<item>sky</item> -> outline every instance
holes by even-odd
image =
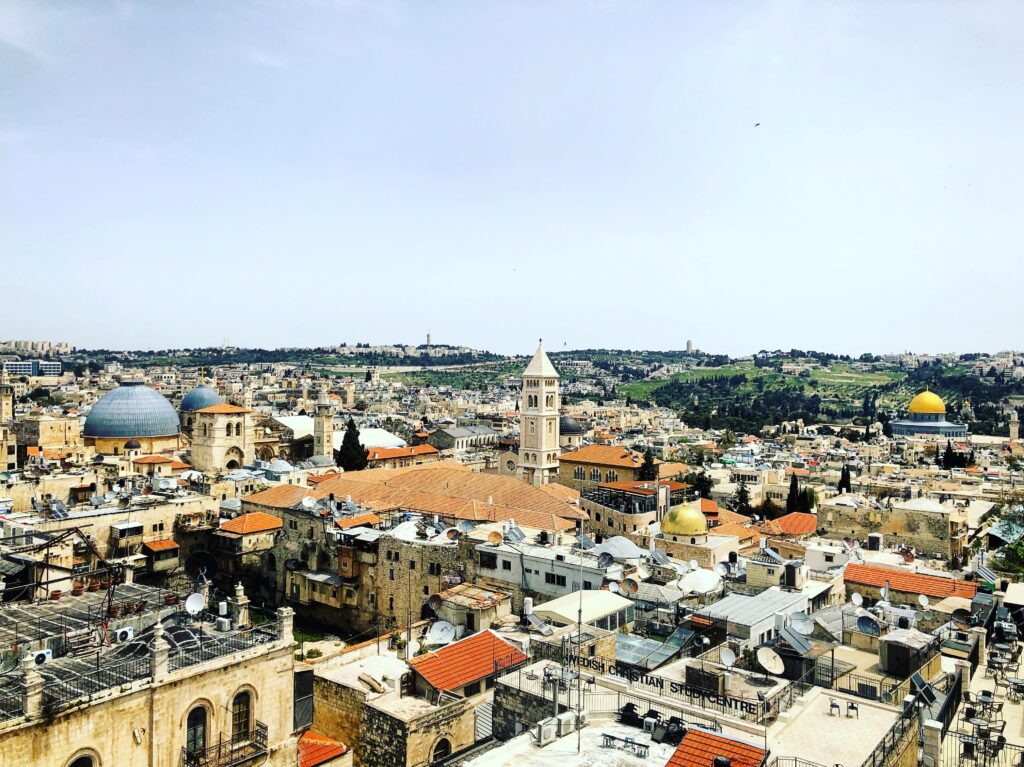
[[[0,0],[0,338],[67,340],[80,347],[153,349],[227,344],[266,347],[425,340],[528,355],[542,337],[547,348],[681,349],[689,338],[703,351],[736,354],[791,347],[842,353],[1022,349],[1024,250],[1024,4],[1017,2],[601,2],[357,1],[100,3]]]

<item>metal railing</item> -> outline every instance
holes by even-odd
[[[907,749],[912,745],[916,748],[919,723],[916,711],[912,708],[903,712],[862,764],[861,767],[887,767],[897,762]]]
[[[44,716],[51,716],[75,704],[89,701],[111,689],[142,680],[150,679],[152,675],[151,658],[147,656],[117,660],[97,653],[90,659],[82,658],[79,664],[57,666],[52,676],[45,665],[38,670],[44,678],[42,694],[42,707]]]
[[[182,746],[182,767],[233,767],[267,754],[268,746],[268,732],[267,725],[259,721],[255,721],[252,730],[246,733],[240,733],[226,739],[221,732],[216,743],[197,750],[192,750]]]
[[[18,718],[24,715],[24,684],[21,676],[15,676],[8,674],[0,677],[0,722]]]

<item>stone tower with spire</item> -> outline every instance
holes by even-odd
[[[1013,409],[1010,413],[1009,422],[1009,437],[1010,441],[1017,441],[1019,438],[1019,418],[1017,410]]]
[[[314,447],[313,454],[317,456],[324,456],[333,460],[334,453],[333,442],[333,415],[326,385],[323,385],[320,390],[314,417]]]
[[[518,475],[520,479],[535,485],[543,485],[551,482],[557,477],[559,461],[559,410],[560,404],[559,375],[539,343],[536,353],[523,373],[522,391],[519,422],[520,430],[520,445]]]
[[[0,424],[10,422],[14,420],[14,387],[9,381],[8,375],[7,371],[0,365]]]

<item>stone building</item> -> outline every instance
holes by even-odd
[[[967,429],[965,425],[946,421],[946,406],[939,396],[926,390],[913,398],[909,405],[907,418],[891,422],[892,433],[894,437],[904,437],[919,436],[949,439],[961,439],[967,437]]]
[[[223,400],[215,390],[203,383],[186,393],[180,403],[179,407],[183,432],[191,438],[196,419],[195,412],[211,406],[222,404]]]
[[[560,449],[559,438],[560,400],[559,385],[559,375],[541,346],[538,345],[537,351],[522,375],[522,390],[520,410],[520,447],[518,465],[518,475],[523,481],[535,485],[548,484],[558,478]]]
[[[63,610],[63,622],[49,622],[59,607],[50,600],[25,605],[23,615],[35,633],[21,632],[20,663],[0,681],[0,763],[84,767],[178,767],[182,764],[224,764],[221,755],[229,749],[236,767],[290,767],[296,763],[295,732],[310,724],[294,718],[292,612],[286,609],[255,626],[247,599],[241,592],[229,601],[228,616],[221,625],[213,613],[204,611],[192,618],[179,605],[168,605],[160,591],[122,583],[116,603],[136,606],[130,616],[111,621],[112,640],[104,643],[95,637],[99,627],[87,618],[106,598],[106,592],[66,598],[82,602],[79,610]],[[0,612],[0,637],[11,635],[13,617]],[[47,625],[62,627],[54,636],[45,632]],[[76,650],[70,654],[68,636],[74,637]]]
[[[190,456],[194,469],[204,472],[215,472],[234,469],[247,465],[251,465],[255,457],[255,438],[252,411],[243,407],[223,403],[198,410],[194,412],[193,434]]]
[[[580,490],[606,483],[639,481],[639,474],[643,461],[643,456],[636,452],[620,446],[615,446],[593,444],[561,455],[558,470],[558,482]]]

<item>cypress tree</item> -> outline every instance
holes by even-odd
[[[786,501],[786,512],[791,513],[797,510],[799,499],[799,487],[797,478],[794,473],[791,477],[790,485]]]
[[[645,452],[644,460],[639,470],[638,477],[639,481],[652,481],[657,478],[658,470],[654,462],[654,456],[652,448],[648,447]]]
[[[339,465],[346,471],[358,471],[366,468],[368,461],[368,451],[359,440],[359,431],[353,419],[349,418],[342,444],[337,457]]]

